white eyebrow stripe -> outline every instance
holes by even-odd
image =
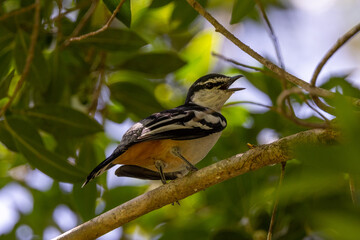
[[[214,78],[206,80],[205,82],[200,82],[196,84],[199,85],[204,85],[208,83],[215,83],[219,82],[219,79],[221,79],[221,81],[225,83],[225,82],[227,78],[217,77],[218,78]]]

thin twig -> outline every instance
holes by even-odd
[[[281,172],[279,181],[278,186],[276,191],[275,200],[272,213],[270,222],[267,236],[267,240],[271,240],[272,238],[273,233],[273,229],[275,222],[275,218],[279,201],[279,193],[281,189],[281,188],[285,173],[286,162],[281,162]]]
[[[294,147],[302,143],[315,144],[329,144],[337,140],[339,133],[329,129],[314,129],[307,131],[301,132],[278,140],[270,144],[261,145],[249,150],[246,152],[215,163],[186,176],[172,181],[153,190],[149,191],[118,206],[70,230],[55,238],[55,240],[74,239],[80,240],[85,239],[95,239],[106,233],[150,212],[177,201],[185,198],[209,187],[250,171],[254,171],[263,167],[283,162],[294,158]]]
[[[236,60],[229,58],[226,57],[220,54],[213,52],[212,51],[212,55],[219,58],[220,59],[231,63],[242,67],[247,68],[263,73],[263,74],[272,78],[279,78],[277,77],[279,76],[274,73],[265,69],[260,68],[252,66],[237,62]]]
[[[314,88],[316,85],[316,81],[322,69],[329,59],[334,55],[336,51],[340,48],[349,40],[360,31],[360,23],[359,23],[351,29],[340,38],[337,41],[332,47],[325,55],[315,69],[310,83]],[[317,95],[312,95],[312,98],[314,102],[319,108],[328,113],[333,115],[334,113],[334,108],[327,105],[321,101]]]
[[[215,30],[223,35],[229,40],[231,41],[242,50],[279,76],[280,78],[284,77],[288,81],[294,84],[299,86],[307,91],[312,91],[316,95],[323,97],[330,98],[334,98],[336,94],[332,92],[325,89],[312,87],[310,84],[285,71],[267,59],[263,57],[241,41],[237,38],[222,25],[211,15],[195,0],[186,0],[195,10],[212,24],[215,28]],[[348,97],[355,106],[360,106],[360,99],[355,98],[351,97]]]
[[[276,55],[281,68],[285,70],[285,64],[284,64],[280,48],[275,32],[269,19],[263,6],[261,2],[261,0],[255,0],[255,1],[258,6],[266,24],[268,27],[270,37],[273,43]]]
[[[98,104],[101,91],[103,84],[105,80],[105,69],[106,53],[102,51],[100,54],[100,63],[98,69],[99,70],[98,81],[95,87],[93,95],[92,101],[88,109],[88,113],[90,116],[94,116],[97,109]]]
[[[321,128],[325,129],[326,128],[330,128],[330,125],[324,122],[316,123],[318,122],[311,122],[305,121],[301,119],[300,119],[295,115],[291,115],[282,111],[278,111],[278,113],[282,114],[285,117],[296,124],[303,127],[316,129],[317,128]]]
[[[319,111],[309,103],[307,99],[306,100],[305,96],[301,95],[299,95],[307,106],[319,115],[325,122],[330,123],[328,119]]]
[[[242,104],[250,104],[259,106],[270,109],[270,110],[274,108],[274,107],[259,103],[250,101],[236,101],[234,102],[230,102],[224,105],[224,107],[233,106],[233,105]]]
[[[78,35],[79,33],[83,28],[90,18],[94,12],[96,8],[98,1],[99,0],[93,0],[92,3],[89,8],[85,14],[81,19],[73,31],[70,35],[69,39]]]
[[[5,14],[1,16],[0,17],[0,21],[6,20],[6,19],[11,17],[17,15],[24,13],[31,10],[36,7],[36,3],[34,3],[26,7],[18,9],[19,10],[15,10],[11,12]]]
[[[116,15],[119,11],[123,4],[124,4],[125,0],[121,0],[105,25],[99,29],[95,31],[91,32],[88,33],[77,37],[73,37],[65,41],[64,46],[68,46],[71,42],[78,41],[80,41],[91,36],[97,35],[98,34],[104,31],[109,27],[111,23],[114,19]]]
[[[50,22],[52,22],[57,21],[57,20],[62,18],[68,14],[72,12],[82,8],[88,5],[89,3],[86,1],[82,1],[79,3],[74,7],[69,8],[67,9],[63,12],[60,11],[59,14],[51,19],[50,18]]]
[[[218,53],[212,52],[212,55],[218,58],[231,63],[242,67],[250,69],[261,72],[264,72],[264,69],[248,65],[240,63],[232,59],[226,57]]]
[[[277,102],[276,100],[277,106],[278,108],[283,109],[283,104],[285,99],[287,99],[290,95],[303,93],[303,89],[297,87],[293,87],[293,88],[283,90],[279,95],[277,98]]]
[[[278,39],[273,28],[271,23],[263,6],[261,0],[255,0],[256,3],[268,28],[268,32],[271,40],[272,40],[277,58],[281,68],[285,71],[285,65],[282,56],[279,44]],[[286,102],[289,108],[290,112],[291,115],[295,115],[295,113],[289,97],[286,97]],[[282,76],[281,78],[280,78],[282,86],[283,89],[287,89],[289,87],[288,83],[283,75]]]
[[[277,106],[276,111],[298,125],[306,127],[315,128],[327,128],[330,126],[328,122],[322,123],[308,122],[298,118],[295,114],[290,114],[287,112],[283,110],[283,104],[284,102],[290,95],[295,94],[300,94],[298,95],[304,94],[303,89],[301,89],[297,87],[292,87],[294,88],[283,90],[279,96],[278,95],[277,102]]]
[[[316,68],[311,79],[311,86],[315,86],[317,78],[322,69],[327,62],[340,47],[341,47],[350,39],[360,31],[360,23],[359,23],[351,29],[340,38],[337,41],[332,47],[325,55]]]
[[[15,87],[13,94],[10,96],[8,101],[3,107],[0,112],[0,116],[2,116],[10,106],[14,100],[23,85],[24,82],[30,71],[30,68],[34,57],[35,47],[36,45],[39,32],[40,20],[40,11],[41,7],[40,4],[40,0],[36,0],[35,3],[35,8],[34,21],[30,44],[24,68],[21,76]]]
[[[350,173],[349,175],[349,185],[351,197],[352,201],[355,206],[357,205],[357,200],[356,191],[354,178]]]
[[[62,27],[62,23],[61,18],[57,18],[55,22],[56,28],[57,26],[56,39],[56,47],[58,47],[63,36]],[[58,9],[58,14],[59,12],[58,16],[60,16],[62,9],[63,8],[62,1],[57,1]],[[57,67],[57,65],[54,66]]]
[[[321,101],[319,97],[315,95],[311,95],[312,97],[312,99],[317,106],[318,107],[323,110],[323,111],[333,115],[335,114],[335,109],[333,107],[329,106],[323,102]]]

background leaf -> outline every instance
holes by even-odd
[[[255,1],[251,0],[235,0],[234,2],[234,6],[233,6],[230,24],[234,24],[239,22],[253,10],[255,6]]]
[[[2,80],[0,77],[0,98],[6,97],[8,92],[9,87],[12,79],[13,79],[14,75],[14,69],[12,72],[7,75],[7,76],[2,78]]]
[[[2,79],[6,76],[9,71],[11,65],[12,53],[12,49],[7,48],[5,47],[4,49],[0,50],[0,79]],[[0,88],[1,89],[2,89],[1,85]]]
[[[68,182],[78,182],[84,179],[86,173],[72,165],[67,162],[67,159],[53,153],[46,149],[43,144],[42,140],[36,129],[32,126],[30,122],[18,117],[13,116],[8,118],[7,119],[7,129],[11,134],[19,150],[27,159],[31,165],[32,165],[53,178],[59,181]]]
[[[18,151],[16,145],[15,141],[14,141],[12,136],[10,132],[6,129],[4,122],[5,121],[0,121],[0,142],[6,146],[9,150],[16,152]]]
[[[120,11],[116,14],[116,18],[122,22],[128,27],[130,27],[131,23],[131,1],[129,0],[130,1],[125,1],[120,9]],[[120,2],[122,0],[102,0],[110,11],[111,12],[113,12],[116,8]]]
[[[95,46],[100,49],[111,51],[133,51],[138,49],[142,47],[148,43],[134,32],[128,30],[122,29],[114,29],[110,28],[94,36],[92,36],[81,41],[78,45],[81,45],[85,43],[90,45]]]
[[[160,104],[156,99],[153,94],[143,87],[139,85],[128,82],[117,82],[109,86],[111,94],[111,99],[123,105],[127,112],[131,113],[135,115],[135,119],[133,120],[138,120],[146,117],[150,115],[155,112],[163,110],[163,108]],[[133,98],[133,96],[141,96],[141,98]]]
[[[34,58],[30,68],[29,77],[28,75],[29,82],[31,82],[34,88],[36,88],[42,92],[46,90],[50,80],[47,63],[39,47],[35,46]],[[30,43],[30,38],[28,34],[20,29],[16,35],[14,53],[16,68],[19,73],[22,73],[25,65],[26,58],[28,51]]]
[[[120,66],[121,69],[125,69],[140,72],[154,76],[159,78],[171,72],[175,71],[181,67],[185,65],[186,62],[181,59],[176,53],[170,52],[164,52],[160,53],[142,53],[138,54],[127,60]]]
[[[174,9],[172,13],[171,20],[171,21],[175,23],[174,25],[174,29],[178,31],[183,29],[189,26],[194,20],[198,15],[198,14],[187,2],[183,1],[174,1]],[[205,8],[207,4],[207,0],[199,0],[198,2]]]
[[[43,130],[58,136],[67,137],[79,137],[91,134],[102,131],[102,127],[96,121],[85,114],[74,109],[62,106],[56,105],[42,105],[29,109],[21,111],[20,113],[28,117],[39,128]]]

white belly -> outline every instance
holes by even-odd
[[[199,139],[180,141],[176,141],[178,142],[178,146],[182,155],[190,162],[194,165],[196,164],[204,158],[213,147],[218,140],[221,135],[221,132],[219,132]],[[186,168],[187,164],[183,161],[181,160],[180,164],[177,166],[178,170],[182,170],[182,169]]]

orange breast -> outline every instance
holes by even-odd
[[[152,141],[149,141],[136,144],[132,146],[124,153],[114,160],[113,163],[118,164],[136,165],[147,168],[152,170],[157,171],[157,170],[154,164],[155,160],[160,160],[166,163],[165,172],[170,172],[178,170],[184,164],[182,160],[175,156],[171,153],[171,149],[176,145],[176,141],[170,140],[156,140]]]
[[[182,155],[190,162],[194,165],[203,159],[208,153],[214,145],[222,133],[220,132],[198,139],[179,141],[181,140],[157,140],[138,143],[130,147],[128,150],[113,161],[114,164],[137,165],[152,170],[157,171],[155,164],[155,160],[162,160],[165,164],[164,172],[172,172],[182,170],[188,165],[180,158],[176,156],[172,153],[172,149],[175,147],[179,149]]]

